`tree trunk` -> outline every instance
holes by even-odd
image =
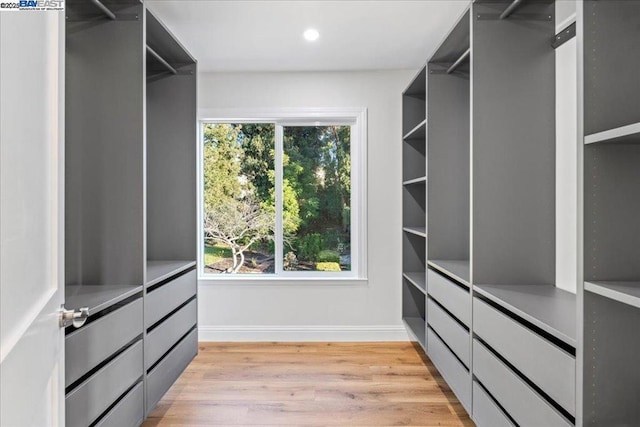
[[[240,256],[240,261],[237,266],[236,268],[235,266],[233,273],[237,273],[244,264],[245,258],[243,251],[244,250],[239,250],[238,253],[239,258]]]
[[[231,246],[232,255],[233,261],[233,265],[231,269],[231,273],[235,273],[237,270],[237,252],[235,247]]]

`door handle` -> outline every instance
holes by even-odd
[[[76,328],[79,328],[84,325],[89,315],[89,307],[84,307],[79,309],[73,310],[67,310],[63,305],[60,310],[59,321],[59,325],[63,328],[72,325]]]

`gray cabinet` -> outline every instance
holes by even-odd
[[[426,69],[422,67],[402,95],[403,116],[402,125],[403,180],[402,185],[403,203],[402,207],[403,227],[402,233],[403,245],[402,316],[407,329],[414,339],[425,349],[427,345],[426,324],[426,241],[427,237],[426,222],[426,76]]]
[[[579,163],[581,183],[580,205],[583,214],[579,240],[581,254],[578,290],[581,297],[579,320],[583,328],[584,341],[580,343],[583,361],[578,372],[582,395],[582,409],[578,414],[584,426],[621,425],[637,425],[640,418],[640,373],[637,356],[640,351],[640,337],[637,331],[640,324],[640,201],[640,90],[637,71],[640,60],[637,41],[640,36],[640,1],[600,1],[586,0],[578,4],[578,41],[579,109],[582,113],[579,131]]]
[[[426,269],[426,352],[474,420],[481,426],[506,425],[539,426],[576,424],[580,394],[576,389],[579,361],[576,295],[556,288],[556,201],[555,50],[555,1],[473,1],[426,63],[426,200],[424,213],[414,210],[414,199],[404,200],[404,264]],[[416,251],[405,226],[424,222],[426,253]],[[403,180],[406,189],[407,179],[415,177],[415,154],[405,149]],[[403,131],[407,132],[415,116],[404,114]],[[410,277],[405,266],[403,289],[407,292]],[[402,297],[406,314],[407,297]]]
[[[196,167],[197,137],[196,96],[197,63],[187,51],[139,0],[105,0],[101,2],[68,1],[66,11],[66,75],[65,256],[66,308],[88,307],[90,315],[85,325],[77,329],[66,327],[66,423],[70,426],[138,426],[197,353],[196,210]],[[162,386],[149,378],[159,365],[164,370]]]

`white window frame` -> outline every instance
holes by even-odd
[[[367,114],[366,108],[315,108],[313,109],[271,109],[267,110],[211,109],[200,109],[198,129],[199,140],[198,149],[198,174],[197,178],[198,190],[198,247],[197,254],[199,283],[212,284],[254,285],[260,282],[319,284],[356,284],[367,283]],[[351,271],[333,272],[284,271],[282,267],[282,256],[276,256],[276,272],[272,274],[213,274],[204,272],[204,264],[203,197],[204,193],[203,172],[203,126],[209,123],[273,123],[275,127],[275,136],[276,144],[282,144],[283,127],[300,126],[351,125],[351,251],[352,267]],[[276,229],[281,229],[282,213],[282,168],[276,167]],[[282,236],[276,232],[275,254],[283,254]],[[275,165],[280,164],[283,147],[279,145],[276,149]]]

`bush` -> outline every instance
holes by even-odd
[[[321,235],[317,233],[313,233],[299,237],[297,243],[298,249],[298,253],[299,257],[305,260],[312,261],[316,261],[321,250],[323,246],[323,239]]]
[[[316,265],[316,270],[319,271],[326,271],[337,272],[341,271],[339,263],[335,262],[318,262]]]
[[[326,262],[339,263],[340,261],[340,255],[338,252],[330,250],[323,250],[318,253],[317,260],[319,262]]]

